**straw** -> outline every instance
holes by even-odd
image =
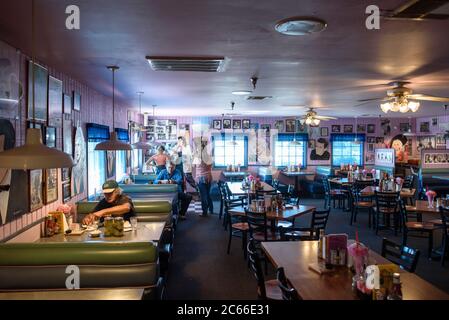
[[[356,229],[356,239],[357,247],[359,244],[359,239],[358,232]]]

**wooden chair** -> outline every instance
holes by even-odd
[[[361,191],[366,187],[372,185],[372,182],[357,181],[353,183],[353,184],[349,193],[349,199],[351,212],[350,225],[351,225],[356,221],[359,210],[368,210],[368,225],[371,229],[373,211],[374,205],[372,198],[372,196],[362,196]]]
[[[276,270],[278,284],[280,289],[281,289],[282,295],[283,300],[294,301],[301,300],[295,288],[289,286],[288,281],[285,275],[284,269],[281,267]]]
[[[414,274],[419,259],[420,253],[419,249],[414,249],[409,247],[397,244],[396,243],[385,238],[383,238],[381,255],[394,263],[399,265],[400,268],[408,271]]]
[[[446,255],[448,254],[449,248],[449,209],[440,206],[439,209],[441,217],[442,222],[443,234],[443,242],[441,254],[441,265],[444,266]]]
[[[403,233],[403,240],[402,245],[405,246],[407,245],[408,236],[420,237],[424,237],[428,239],[428,250],[427,254],[430,259],[433,247],[433,237],[434,231],[441,228],[432,223],[421,222],[417,222],[409,221],[408,213],[406,208],[405,201],[401,199],[399,203]]]
[[[325,199],[324,208],[332,207],[331,206],[332,200],[333,202],[334,209],[336,206],[336,199],[338,203],[338,207],[340,208],[345,205],[344,204],[344,200],[346,199],[346,193],[341,189],[333,189],[332,190],[331,185],[329,180],[328,177],[324,178],[323,179],[323,183],[325,194]]]
[[[253,212],[245,207],[245,212],[246,222],[248,223],[248,227],[249,237],[255,240],[260,242],[265,241],[275,241],[280,239],[279,234],[275,231],[273,231],[268,223],[268,220],[265,212]]]
[[[248,222],[247,224],[245,216],[239,215],[233,215],[229,213],[229,205],[228,200],[225,200],[225,212],[227,212],[224,219],[228,220],[227,221],[227,227],[229,231],[229,236],[227,250],[227,254],[230,254],[231,243],[233,237],[238,237],[242,239],[242,247],[244,258],[246,261],[247,251],[246,253],[247,243],[247,236],[249,229]]]
[[[257,282],[258,294],[258,298],[264,300],[268,299],[271,300],[282,300],[282,293],[277,280],[271,280],[265,281],[264,276],[262,269],[261,263],[261,259],[257,251],[254,239],[250,239],[247,245],[247,249],[249,260],[249,265],[251,270],[255,277]]]
[[[314,211],[312,214],[311,225],[307,228],[279,228],[280,236],[281,241],[294,241],[315,240],[319,239],[320,230],[325,230],[330,212],[330,207],[326,210],[322,211]]]
[[[402,187],[404,188],[413,189],[415,185],[415,175],[411,174],[411,175],[406,176],[403,183]],[[413,198],[406,198],[405,201],[407,205],[407,200],[410,199],[410,205],[413,205],[414,203]]]
[[[399,226],[400,215],[398,205],[400,198],[400,192],[379,192],[375,191],[375,200],[376,204],[375,211],[375,231],[377,236],[380,227],[384,229],[390,228],[391,217],[393,217],[393,224],[394,234],[396,237]],[[384,223],[381,225],[379,221],[381,215]]]
[[[240,196],[236,197],[232,196],[229,187],[225,181],[222,185],[222,192],[224,195],[224,200],[227,205],[227,209],[232,208],[243,206],[246,204],[246,196]],[[225,229],[226,230],[227,230],[228,224],[228,217],[229,212],[225,208],[224,213],[223,225]]]

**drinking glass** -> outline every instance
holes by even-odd
[[[138,221],[137,217],[131,217],[130,220],[131,225],[133,230],[137,230],[137,227]]]

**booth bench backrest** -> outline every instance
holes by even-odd
[[[166,193],[177,193],[178,190],[177,185],[171,184],[155,184],[157,185],[151,184],[119,184],[120,188],[122,189],[124,193],[128,194],[137,193],[155,194]]]

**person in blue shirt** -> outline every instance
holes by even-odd
[[[166,165],[166,169],[162,170],[154,181],[154,184],[177,184],[178,188],[178,198],[181,202],[181,207],[179,213],[179,218],[185,219],[186,213],[190,204],[192,200],[192,195],[188,194],[183,191],[183,185],[184,179],[182,174],[176,167],[175,163],[172,161],[168,161]]]

